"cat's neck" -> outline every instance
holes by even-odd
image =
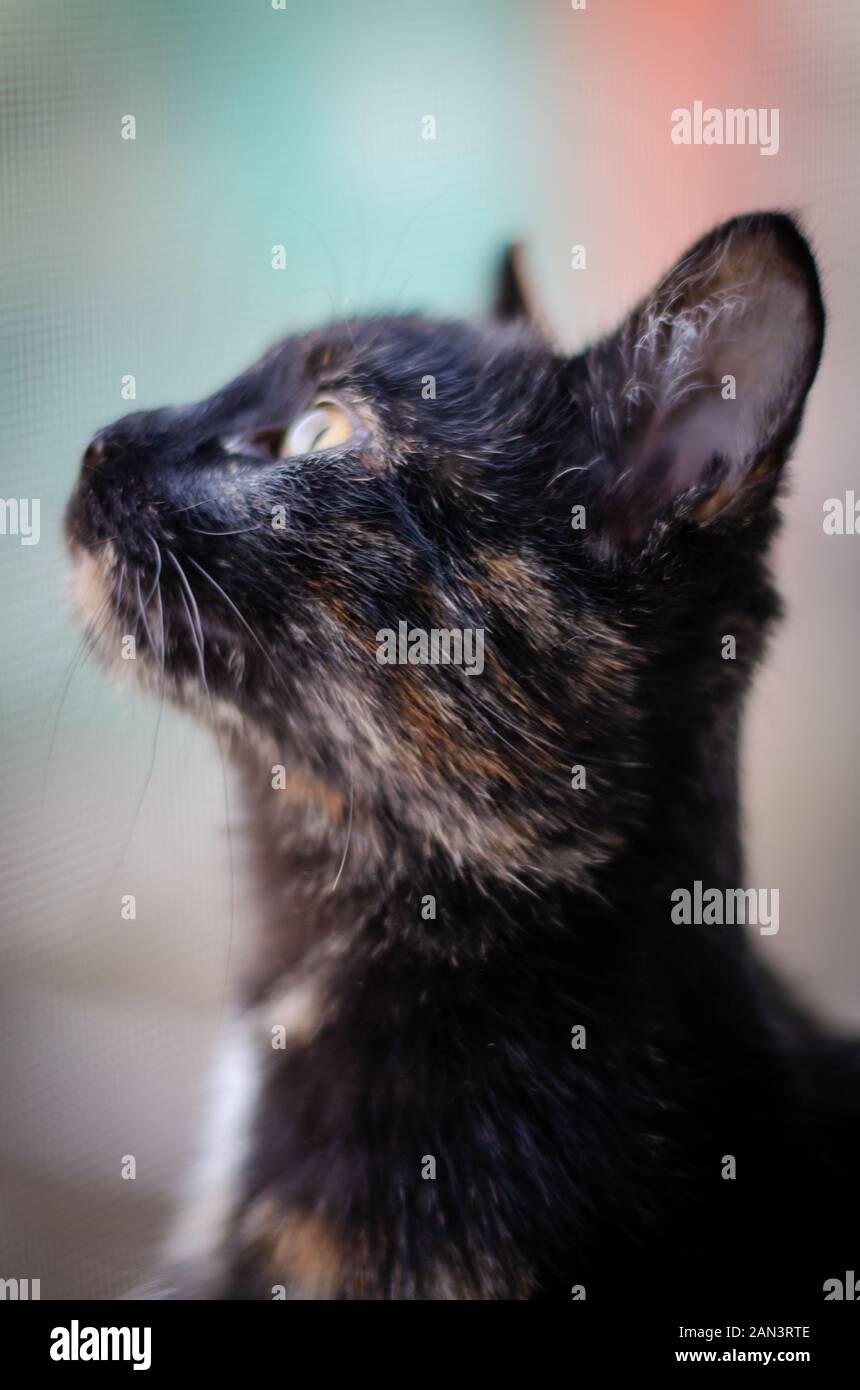
[[[673,953],[672,892],[678,888],[740,886],[742,869],[737,829],[736,726],[734,720],[723,722],[692,750],[676,749],[650,772],[657,790],[648,815],[623,829],[616,854],[584,873],[578,873],[574,844],[544,854],[539,872],[492,876],[451,861],[442,849],[422,844],[408,828],[384,824],[356,804],[347,809],[337,787],[304,774],[291,776],[279,790],[263,786],[255,768],[244,767],[262,931],[251,967],[252,992],[268,990],[272,979],[306,967],[310,957],[347,951],[358,935],[372,941],[379,960],[390,950],[422,962],[481,960],[498,950],[529,953],[539,938],[542,951],[568,953],[572,937],[611,932],[635,950],[664,941]]]

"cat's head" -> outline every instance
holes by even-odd
[[[67,517],[80,603],[103,657],[226,729],[257,770],[261,792],[314,817],[338,844],[350,817],[372,847],[401,834],[490,874],[582,875],[610,859],[652,795],[668,731],[682,750],[735,705],[774,607],[763,561],[780,477],[821,352],[824,316],[814,261],[794,222],[779,214],[730,221],[700,242],[612,335],[575,358],[562,355],[522,320],[469,325],[398,316],[343,324],[285,341],[228,386],[194,406],[135,413],[102,431],[89,447]]]

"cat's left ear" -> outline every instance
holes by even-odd
[[[585,354],[580,390],[594,449],[586,470],[595,498],[602,545],[610,550],[639,542],[660,515],[678,507],[691,520],[701,525],[745,511],[744,502],[767,501],[799,427],[803,406],[821,355],[825,314],[812,250],[791,218],[781,214],[759,214],[733,219],[704,238],[677,264],[615,334]]]

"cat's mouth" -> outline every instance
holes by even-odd
[[[238,617],[233,623],[233,605],[228,593],[202,565],[166,539],[139,526],[121,526],[110,540],[95,537],[82,481],[69,503],[65,522],[66,538],[72,562],[70,577],[71,600],[90,650],[113,676],[133,683],[188,710],[204,722],[231,736],[260,734],[249,701],[256,647],[250,649]],[[140,558],[140,535],[146,544],[145,559]]]
[[[154,669],[166,676],[166,665],[159,657],[156,638],[143,603],[136,614],[128,596],[143,591],[139,571],[130,569],[113,540],[86,546],[67,525],[67,538],[72,561],[69,586],[73,608],[83,628],[86,642],[104,665],[117,675],[149,682]],[[147,628],[141,631],[142,618],[146,619]]]

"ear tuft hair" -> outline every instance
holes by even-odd
[[[771,213],[739,217],[712,231],[684,257],[614,334],[586,355],[588,390],[603,527],[616,543],[639,541],[659,514],[683,497],[693,518],[706,523],[732,505],[750,483],[778,474],[799,426],[803,406],[818,365],[824,334],[824,311],[814,256],[794,221],[784,214]]]

